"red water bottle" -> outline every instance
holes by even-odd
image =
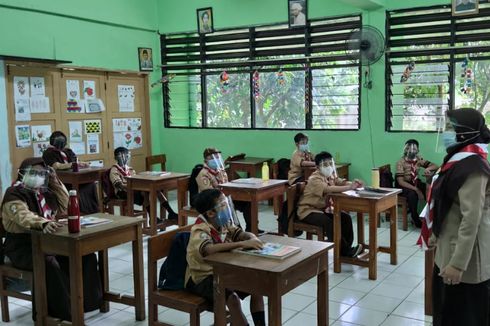
[[[75,162],[72,162],[72,171],[75,172],[79,172],[79,168],[78,157]]]
[[[76,233],[80,232],[80,211],[78,199],[76,190],[70,190],[69,192],[70,198],[69,196],[68,211],[68,227],[69,233]]]

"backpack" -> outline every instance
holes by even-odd
[[[185,289],[185,276],[187,265],[186,255],[187,253],[187,247],[190,237],[190,232],[179,232],[174,236],[168,256],[160,268],[158,284],[158,289],[169,290],[181,290]]]
[[[380,169],[380,187],[393,188],[394,180],[393,176],[391,172],[391,169],[387,168],[389,169]]]
[[[277,161],[278,171],[278,179],[284,180],[288,180],[288,173],[290,169],[290,163],[291,163],[290,159],[282,158]]]
[[[194,207],[193,203],[196,196],[199,192],[198,185],[196,179],[198,175],[203,168],[203,164],[196,164],[192,170],[189,181],[189,185],[190,203],[191,207]]]
[[[103,190],[106,196],[107,201],[108,200],[114,198],[115,198],[115,192],[114,188],[110,179],[110,174],[111,168],[108,168],[102,175],[102,182]]]

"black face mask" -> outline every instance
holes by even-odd
[[[66,147],[66,139],[63,137],[58,137],[54,139],[53,144],[53,145],[56,149],[61,150]]]

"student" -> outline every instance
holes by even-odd
[[[43,153],[42,158],[47,165],[51,166],[56,170],[72,169],[72,163],[77,161],[77,156],[72,150],[66,147],[67,143],[66,135],[60,131],[54,131],[50,137],[50,145]],[[89,214],[99,212],[99,204],[97,190],[95,183],[90,183],[88,184],[81,184],[79,193],[80,203],[80,209],[82,213]],[[80,168],[88,167],[88,164],[84,162],[78,162]],[[69,185],[67,189],[72,189]]]
[[[23,161],[19,169],[16,182],[7,189],[1,205],[2,222],[6,232],[5,245],[5,256],[9,258],[13,266],[20,269],[33,271],[32,247],[30,230],[41,230],[45,233],[55,233],[62,225],[55,220],[61,214],[66,212],[69,198],[67,190],[52,168],[48,168],[41,158],[30,158]],[[45,257],[48,312],[50,316],[70,321],[71,320],[69,261],[67,257],[46,255]],[[85,312],[98,309],[101,303],[102,291],[96,256],[93,253],[82,257],[83,271],[84,308]]]
[[[413,139],[408,139],[405,144],[403,157],[397,162],[396,169],[396,182],[395,186],[402,189],[402,194],[400,195],[407,199],[408,208],[413,222],[416,227],[420,228],[422,224],[418,212],[418,202],[426,200],[425,199],[426,184],[419,179],[418,172],[420,168],[425,168],[424,175],[427,177],[431,177],[434,171],[438,169],[438,166],[419,156],[419,144],[417,140]]]
[[[127,184],[126,177],[136,174],[135,173],[134,169],[129,166],[131,155],[128,149],[124,147],[119,147],[114,150],[114,158],[117,163],[111,167],[109,174],[109,178],[114,189],[116,197],[120,199],[127,199]],[[174,212],[169,204],[167,199],[160,190],[158,193],[158,198],[168,213],[168,219],[176,220],[178,218],[178,214]],[[144,194],[139,191],[134,191],[134,203],[138,205],[149,205],[145,201]]]
[[[315,167],[314,156],[309,150],[308,135],[301,133],[295,134],[294,141],[296,146],[296,150],[294,151],[291,159],[290,168],[288,175],[288,181],[290,185],[295,184],[293,183],[304,181],[304,177],[303,170],[304,167]]]
[[[316,170],[309,178],[303,193],[299,200],[297,212],[298,217],[302,222],[323,227],[324,235],[331,241],[333,241],[333,217],[332,200],[329,196],[329,193],[336,193],[358,188],[362,186],[362,182],[358,180],[351,182],[338,178],[334,173],[335,167],[330,153],[326,152],[321,152],[315,156]],[[349,214],[341,211],[341,255],[346,256],[355,257],[361,253],[363,249],[362,245],[352,246],[354,238],[352,220]]]
[[[203,297],[213,304],[213,271],[212,266],[205,262],[203,258],[214,253],[228,251],[238,248],[245,248],[262,249],[263,243],[253,234],[245,231],[234,225],[232,201],[216,189],[206,189],[198,194],[194,203],[195,207],[200,214],[191,230],[191,234],[187,248],[187,258],[188,266],[186,272],[186,287],[190,292]],[[231,315],[231,325],[247,325],[247,321],[241,309],[240,299],[245,298],[249,294],[226,290],[226,303]],[[262,296],[251,295],[250,308],[253,320],[255,325],[265,325],[264,303]]]
[[[219,150],[215,148],[206,148],[203,153],[204,163],[203,167],[196,179],[199,192],[208,189],[218,188],[219,184],[228,182],[228,177],[224,168],[224,164]],[[241,213],[242,211],[246,224],[246,231],[251,233],[251,206],[250,202],[240,201],[234,201],[235,206]],[[263,233],[264,231],[259,229],[257,233]]]

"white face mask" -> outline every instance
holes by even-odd
[[[333,167],[330,166],[326,167],[322,166],[321,168],[320,166],[320,171],[324,176],[329,177],[333,174]]]
[[[40,187],[43,186],[45,182],[45,177],[37,175],[32,175],[28,174],[24,176],[23,181],[24,185],[29,188],[36,189],[42,188]]]

